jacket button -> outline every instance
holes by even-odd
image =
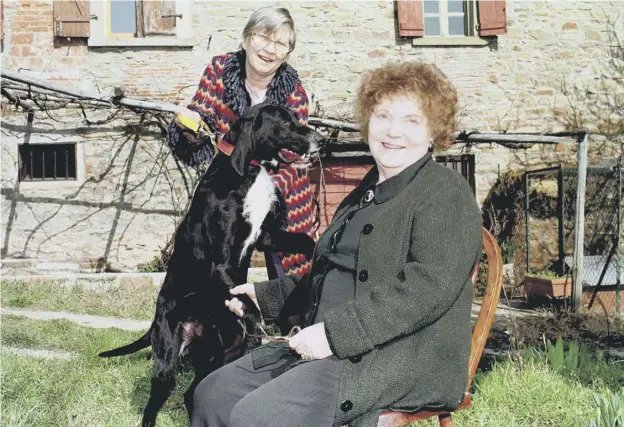
[[[349,358],[349,361],[355,364],[360,362],[362,358],[361,355],[356,355]]]
[[[364,282],[367,281],[368,277],[368,273],[367,270],[361,270],[359,273],[358,277],[360,281]]]
[[[374,227],[373,226],[372,224],[365,224],[362,230],[363,234],[367,235],[371,233],[372,232]]]
[[[350,400],[346,400],[342,402],[340,407],[343,412],[347,412],[351,410],[353,408],[353,404]]]
[[[406,280],[405,274],[403,270],[397,274],[398,281],[399,280],[401,282],[405,282]]]

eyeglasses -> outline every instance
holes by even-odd
[[[259,33],[252,33],[252,42],[260,49],[266,49],[272,42],[274,46],[274,51],[279,55],[285,55],[291,52],[290,45],[278,40],[273,40],[266,35]]]

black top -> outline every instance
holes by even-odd
[[[376,186],[371,185],[358,204],[349,208],[341,226],[332,236],[329,250],[322,253],[320,257],[326,264],[326,273],[323,279],[322,290],[318,310],[313,323],[323,322],[324,315],[327,311],[338,307],[355,298],[356,288],[355,273],[360,234],[367,234],[372,231],[370,221],[377,211],[379,205],[391,199],[407,186],[421,167],[431,156],[428,152],[424,157],[395,176],[388,179]],[[377,176],[372,182],[377,182]]]

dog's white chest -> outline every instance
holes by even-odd
[[[251,229],[250,233],[244,243],[240,258],[241,261],[246,254],[249,247],[255,243],[259,236],[261,231],[261,226],[266,216],[277,199],[275,186],[271,177],[265,169],[261,167],[256,179],[250,188],[245,198],[243,208],[243,216],[250,225]]]

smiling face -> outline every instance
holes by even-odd
[[[373,110],[368,127],[368,140],[370,151],[376,163],[380,173],[380,182],[398,174],[405,169],[416,162],[427,153],[432,138],[427,119],[421,107],[420,103],[413,100],[398,97],[381,101]]]
[[[276,31],[270,34],[259,30],[254,32],[251,36],[246,38],[243,42],[243,47],[246,52],[246,65],[248,70],[259,76],[264,77],[272,76],[277,70],[286,60],[288,56],[290,48],[290,40],[292,32],[288,25],[281,25]]]

